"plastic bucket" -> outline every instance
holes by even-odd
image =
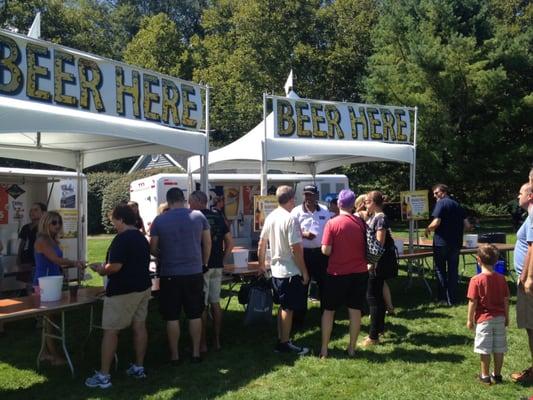
[[[404,243],[403,239],[394,239],[394,243],[396,248],[398,252],[398,255],[402,255],[404,252]]]
[[[38,278],[40,291],[40,298],[41,302],[48,302],[57,301],[61,299],[61,295],[63,280],[63,276],[61,275],[59,276],[52,276],[42,277]]]
[[[503,275],[506,275],[507,273],[506,264],[504,260],[500,260],[495,264],[494,269],[494,271]],[[481,273],[481,268],[479,264],[476,264],[476,271],[478,274]]]
[[[249,251],[246,249],[237,249],[233,251],[234,264],[236,268],[247,268],[248,266],[248,255]]]
[[[465,234],[464,237],[465,247],[470,248],[474,248],[478,246],[478,235],[476,234]]]

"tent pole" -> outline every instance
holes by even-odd
[[[261,172],[261,195],[267,195],[267,184],[268,186],[267,177],[267,148],[266,150],[267,142],[267,97],[266,93],[263,93],[263,112],[264,134],[264,138],[262,144],[262,149]]]
[[[417,123],[418,107],[414,107],[414,118],[413,141],[413,159],[410,165],[410,183],[409,190],[412,191],[416,190],[416,150],[417,128]],[[409,224],[409,251],[413,253],[414,234],[415,228],[415,221],[410,219]],[[418,238],[418,230],[417,231],[417,240]],[[416,225],[416,230],[418,227]]]
[[[205,100],[206,104],[205,105],[205,142],[204,155],[202,156],[203,164],[201,180],[202,189],[207,195],[209,191],[208,184],[208,173],[209,143],[210,137],[209,133],[210,129],[209,110],[210,92],[210,87],[206,85]]]
[[[77,151],[77,165],[76,169],[77,177],[77,186],[76,205],[78,214],[77,223],[77,260],[85,261],[85,257],[82,253],[82,246],[84,243],[84,223],[85,215],[83,211],[81,198],[83,193],[82,188],[82,176],[81,176],[83,168],[83,157],[81,151]]]

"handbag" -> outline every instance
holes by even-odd
[[[361,218],[357,216],[344,214],[355,222],[360,225],[363,232],[363,236],[365,240],[365,248],[367,263],[374,264],[378,262],[385,250],[385,249],[376,237],[375,230],[371,227]],[[360,222],[359,224],[356,219],[356,217]]]
[[[389,228],[386,233],[386,238],[384,248],[384,252],[378,262],[376,268],[375,273],[376,277],[384,279],[389,279],[397,277],[399,271],[398,252],[391,234]]]
[[[365,224],[366,226],[365,234],[366,242],[366,257],[368,262],[372,264],[377,263],[385,252],[385,248],[376,237],[375,230],[371,227]]]
[[[248,303],[245,311],[244,322],[245,325],[252,325],[264,323],[269,324],[272,320],[273,299],[270,279],[259,278],[250,284],[248,295]]]

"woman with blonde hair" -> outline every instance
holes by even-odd
[[[63,274],[62,268],[68,266],[75,266],[79,268],[83,267],[82,263],[78,261],[74,261],[63,257],[63,253],[60,247],[59,239],[62,232],[62,227],[63,223],[61,215],[54,211],[49,211],[42,216],[39,222],[37,238],[35,244],[35,272],[33,282],[35,293],[40,294],[38,278],[48,276],[58,276]],[[61,365],[65,363],[65,359],[59,355],[52,338],[46,338],[46,347],[40,359],[49,361],[54,365]],[[45,327],[50,332],[50,326]]]

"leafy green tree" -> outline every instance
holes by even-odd
[[[533,156],[533,143],[531,97],[533,80],[531,73],[533,58],[531,52],[533,39],[532,6],[529,2],[513,1],[502,5],[497,1],[471,0],[466,2],[457,0],[383,0],[382,15],[374,33],[375,51],[370,60],[368,78],[366,82],[366,99],[373,102],[414,105],[419,105],[418,158],[418,186],[423,187],[439,181],[446,181],[464,198],[473,201],[477,199],[503,199],[513,195],[518,182],[525,179],[526,171]]]
[[[182,77],[181,73],[184,65],[183,59],[184,45],[182,41],[182,36],[175,24],[165,13],[161,13],[154,16],[146,17],[142,20],[140,29],[132,40],[127,46],[124,52],[124,60],[129,63],[138,65],[159,72],[179,77]]]
[[[183,36],[182,41],[187,43],[192,36],[201,32],[200,18],[203,11],[208,4],[208,0],[168,0],[164,1],[154,0],[118,0],[113,3],[118,7],[125,6],[134,8],[138,14],[145,16],[153,16],[160,13],[164,13],[178,26],[180,31]]]
[[[211,112],[215,132],[213,136],[217,144],[226,144],[238,138],[262,119],[262,93],[266,91],[271,93],[284,94],[282,87],[291,68],[295,71],[297,91],[301,96],[342,100],[355,100],[360,98],[360,83],[371,48],[369,44],[370,29],[377,16],[375,5],[377,1],[339,0],[335,2],[312,1],[298,2],[287,0],[273,2],[266,0],[216,0],[206,9],[202,17],[203,37],[197,36],[191,40],[191,58],[195,65],[193,79],[211,84],[213,88],[213,98]]]

